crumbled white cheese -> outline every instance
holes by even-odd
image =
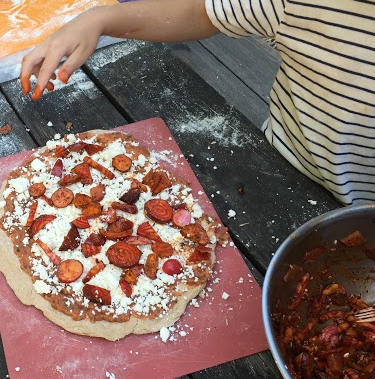
[[[12,192],[12,188],[9,187],[5,189],[3,193],[3,197],[6,199],[10,194]]]
[[[46,164],[39,159],[34,159],[31,164],[32,169],[35,171],[44,171],[46,168]]]
[[[228,217],[230,218],[234,218],[236,216],[236,212],[235,211],[231,209],[231,210],[228,211]]]
[[[164,326],[160,329],[160,337],[163,342],[166,343],[170,335],[170,332],[168,328]]]
[[[21,193],[27,190],[29,186],[29,181],[27,178],[19,177],[20,178],[12,179],[11,179],[8,181],[9,187],[14,189],[17,193]]]
[[[192,217],[197,219],[201,217],[202,217],[203,213],[203,211],[199,204],[197,203],[195,203],[192,208],[192,214],[191,212]]]
[[[115,293],[117,290],[118,285],[122,271],[122,269],[116,266],[112,265],[107,265],[104,270],[95,275],[91,281],[89,282],[90,284],[105,288],[110,288],[112,289],[111,293],[112,297],[115,297]]]
[[[76,136],[75,135],[71,133],[71,134],[66,135],[67,141],[71,144],[75,143],[77,140]]]
[[[58,144],[58,142],[56,141],[50,140],[46,142],[46,145],[47,149],[51,151],[56,149],[56,147]]]
[[[199,304],[196,298],[195,298],[191,300],[190,303],[191,305],[197,308],[199,307]]]
[[[63,372],[61,367],[57,365],[56,366],[56,371],[62,374]]]
[[[222,299],[226,300],[227,299],[228,299],[230,295],[228,293],[224,292],[222,294]]]
[[[98,160],[109,162],[111,162],[113,157],[117,156],[115,155],[125,154],[126,152],[124,145],[120,140],[116,140],[100,152],[96,153],[94,156],[95,160],[100,161]]]
[[[33,285],[36,292],[40,294],[46,294],[51,292],[51,286],[46,283],[42,280],[36,280]]]

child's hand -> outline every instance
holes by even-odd
[[[63,57],[68,57],[59,70],[57,77],[66,84],[73,72],[83,64],[94,51],[101,33],[100,23],[98,22],[96,13],[97,7],[83,13],[49,37],[23,58],[20,78],[23,93],[27,94],[31,91],[30,76],[35,74],[37,82],[31,99],[36,100],[42,96],[44,90],[52,91],[55,87],[50,80],[56,79],[55,70]]]
[[[91,8],[67,24],[24,57],[21,72],[21,83],[23,92],[27,94],[31,91],[30,78],[33,74],[38,78],[32,97],[35,101],[42,96],[44,89],[51,91],[54,87],[52,82],[56,77],[54,72],[62,58],[66,56],[66,60],[59,70],[58,77],[65,84],[74,71],[81,66],[94,51],[100,36],[105,35],[121,38],[136,39],[147,41],[170,42],[190,41],[209,37],[219,32],[209,19],[205,10],[205,0],[150,0],[148,1],[138,1]]]

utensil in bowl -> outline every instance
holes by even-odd
[[[375,308],[373,307],[368,307],[370,308],[366,308],[359,311],[354,315],[357,323],[365,323],[370,322],[368,323],[375,322]]]
[[[362,252],[364,246],[375,246],[375,204],[366,204],[337,209],[312,219],[300,227],[283,242],[276,252],[268,268],[263,286],[262,311],[265,331],[270,348],[276,363],[284,379],[294,379],[287,367],[287,357],[283,356],[282,350],[278,344],[277,335],[272,315],[277,311],[285,315],[288,311],[288,307],[295,292],[298,281],[307,270],[313,278],[309,285],[317,288],[321,285],[323,288],[332,283],[341,284],[348,292],[360,296],[367,303],[371,305],[375,303],[375,262]],[[356,230],[361,231],[366,239],[366,245],[358,247],[343,249],[336,254],[331,252],[322,255],[314,261],[309,263],[304,263],[305,254],[318,246],[334,246],[335,242]],[[284,277],[291,265],[297,265],[302,267],[302,273],[286,283]],[[323,269],[329,269],[330,277],[320,275]],[[300,312],[300,319],[301,325],[306,320]]]

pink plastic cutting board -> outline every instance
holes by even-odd
[[[138,336],[129,336],[120,341],[110,342],[105,340],[74,335],[49,322],[40,311],[32,307],[21,304],[0,273],[0,327],[10,378],[33,379],[37,378],[50,379],[60,378],[73,379],[103,379],[107,378],[158,379],[170,379],[265,350],[268,346],[264,335],[261,314],[261,290],[237,250],[228,244],[226,248],[218,247],[214,278],[207,286],[207,297],[198,301],[199,307],[189,306],[180,320],[175,324],[176,330],[171,334],[175,340],[163,343],[158,333]],[[198,191],[203,190],[165,124],[161,119],[154,118],[117,128],[119,130],[133,134],[142,145],[153,151],[171,151],[169,157],[171,161],[164,164],[179,175],[190,180],[194,195],[202,200],[204,209],[211,215],[217,216],[206,195],[198,195]],[[0,159],[0,183],[5,180],[8,172],[20,164],[31,152],[28,152]],[[224,292],[230,296],[223,300]]]

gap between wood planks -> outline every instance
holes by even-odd
[[[30,132],[28,128],[27,129],[27,125],[25,122],[22,117],[14,106],[11,100],[3,90],[1,84],[0,85],[0,92],[4,97],[8,103],[12,110],[15,114],[21,123],[24,127],[26,132],[27,132],[31,139],[35,144],[36,146],[40,146],[37,141]],[[21,92],[21,87],[20,90]]]
[[[108,100],[128,123],[134,123],[135,121],[125,109],[106,88],[96,77],[92,72],[89,67],[85,64],[79,68],[81,68],[81,69],[88,77],[98,89]]]
[[[197,41],[202,48],[206,50],[209,55],[218,62],[226,69],[235,77],[245,85],[255,96],[259,98],[259,100],[263,102],[268,108],[269,104],[269,103],[263,99],[264,98],[260,95],[252,88],[246,83],[245,83],[239,75],[228,65],[222,60],[217,57],[219,56],[214,55],[201,41]]]

